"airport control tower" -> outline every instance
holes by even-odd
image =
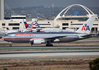
[[[0,0],[0,20],[3,20],[4,18],[4,0]]]

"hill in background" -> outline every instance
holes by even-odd
[[[52,19],[53,20],[58,14],[58,13],[62,11],[65,7],[53,7],[55,8],[49,7],[46,8],[42,6],[37,6],[35,7],[30,7],[20,8],[6,9],[4,13],[5,17],[10,17],[12,15],[26,15],[27,18],[32,18],[45,19],[49,19],[47,20]],[[67,13],[67,15],[73,15],[73,12],[78,12],[82,15],[86,15],[87,13],[83,8],[79,7],[72,7]],[[88,8],[91,9],[94,13],[99,15],[99,7],[90,7],[92,8]]]

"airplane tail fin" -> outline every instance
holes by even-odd
[[[24,32],[31,32],[33,27],[33,23],[35,22],[32,22],[29,26]]]
[[[35,22],[32,22],[28,27],[27,29],[32,29],[33,27],[33,23]]]
[[[75,32],[81,33],[85,33],[89,34],[91,30],[96,17],[95,15],[91,15],[89,19]]]
[[[42,29],[36,21],[35,20],[35,24],[37,32],[46,32],[42,30]]]
[[[28,28],[28,24],[25,22],[24,21],[25,28]]]

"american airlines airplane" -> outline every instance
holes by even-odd
[[[46,43],[46,46],[53,46],[52,42],[53,43],[59,43],[68,42],[75,41],[83,39],[89,38],[93,36],[93,34],[90,34],[91,29],[96,17],[95,15],[91,15],[89,19],[75,32],[20,32],[10,33],[7,35],[2,37],[3,40],[6,41],[10,42],[10,46],[13,42],[16,43],[29,43],[30,42],[32,47],[33,44],[41,44]]]

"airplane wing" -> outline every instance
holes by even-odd
[[[45,41],[50,41],[48,42],[52,41],[51,42],[55,41],[59,41],[59,38],[68,37],[66,36],[56,36],[56,37],[44,38]]]
[[[43,38],[40,39],[43,39],[45,41],[55,41],[53,40],[57,39],[65,37],[68,37],[66,36],[56,36],[54,37]],[[33,41],[35,39],[30,39],[30,41]]]
[[[44,38],[47,39],[54,39],[59,38],[68,37],[66,36],[54,36],[56,37]]]

